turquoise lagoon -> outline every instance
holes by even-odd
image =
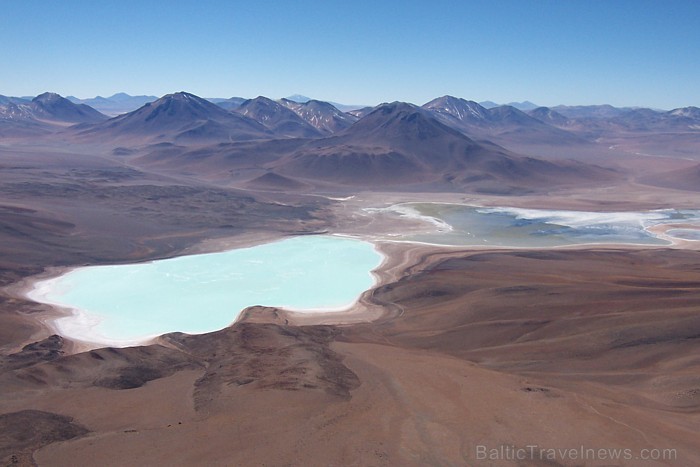
[[[203,333],[224,328],[235,321],[241,310],[252,305],[276,306],[298,311],[330,311],[344,309],[352,305],[363,292],[373,286],[375,281],[372,271],[382,263],[384,257],[369,243],[350,238],[333,236],[299,236],[267,244],[217,253],[193,255],[137,264],[81,267],[55,278],[39,282],[28,296],[33,300],[71,309],[73,314],[55,320],[54,324],[63,335],[84,341],[115,345],[132,345],[167,332]]]
[[[75,339],[109,345],[133,345],[167,332],[202,333],[221,329],[234,322],[243,308],[255,305],[275,306],[301,312],[345,310],[376,282],[372,272],[382,263],[383,257],[371,243],[340,236],[314,235],[296,237],[248,248],[127,265],[99,266],[79,268],[58,277],[38,282],[28,296],[33,300],[70,309],[73,313],[52,322],[60,333]],[[367,212],[387,211],[429,222],[434,226],[432,233],[379,236],[379,239],[461,246],[545,248],[571,245],[604,244],[669,245],[673,239],[700,241],[700,210],[680,210],[670,209],[640,212],[597,212],[525,209],[506,207],[480,207],[457,204],[423,203],[406,203]],[[671,228],[663,235],[654,234],[649,228],[660,224],[692,226],[692,228]]]

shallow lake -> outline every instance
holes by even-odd
[[[479,207],[456,204],[422,203],[405,203],[388,208],[408,217],[421,218],[436,225],[434,233],[404,236],[405,240],[448,245],[515,247],[552,247],[569,245],[602,244],[668,245],[668,241],[655,235],[647,229],[655,225],[678,223],[700,223],[700,211],[670,209],[636,212],[596,212],[561,210],[526,209],[507,207]],[[691,234],[684,231],[679,233],[686,237]]]
[[[695,241],[700,241],[700,229],[671,229],[666,232],[669,235],[679,239]]]
[[[372,287],[375,281],[371,271],[381,264],[383,256],[369,243],[349,238],[330,236],[301,236],[261,245],[218,253],[194,255],[137,264],[83,267],[55,278],[39,282],[28,296],[34,300],[73,309],[74,315],[57,319],[54,323],[63,335],[82,340],[113,345],[130,345],[167,332],[201,333],[221,329],[233,322],[244,308],[254,305],[276,306],[299,311],[344,309],[352,305],[362,292]]]

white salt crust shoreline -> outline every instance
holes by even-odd
[[[94,329],[103,321],[98,315],[76,308],[65,306],[48,298],[52,291],[51,283],[56,279],[78,268],[74,267],[66,267],[59,272],[53,274],[51,278],[42,278],[28,284],[22,296],[32,301],[50,306],[52,311],[44,314],[37,319],[53,334],[57,334],[74,342],[79,349],[85,350],[103,347],[125,347],[143,345],[147,345],[154,342],[158,335],[143,336],[137,339],[127,339],[119,340],[107,338]]]
[[[413,248],[434,248],[444,250],[517,250],[611,248],[649,249],[674,247],[696,249],[700,248],[700,241],[681,239],[667,235],[667,231],[685,225],[669,219],[669,223],[652,225],[643,228],[658,238],[667,241],[670,245],[646,245],[634,243],[592,243],[546,247],[524,247],[481,245],[452,245],[387,238],[389,233],[383,238],[337,233],[330,235],[356,239],[372,244],[375,250],[382,258],[381,264],[369,273],[374,281],[367,291],[363,292],[351,303],[340,307],[300,309],[277,307],[297,322],[306,324],[323,323],[343,324],[376,319],[381,313],[375,310],[362,298],[369,292],[389,279],[398,277],[397,270],[390,274],[385,270],[392,259],[381,245],[395,245],[406,253]],[[44,274],[28,279],[19,289],[20,296],[51,306],[51,310],[37,319],[48,329],[75,342],[77,347],[83,350],[108,346],[121,347],[150,344],[156,342],[160,335],[149,335],[134,339],[115,340],[100,336],[94,329],[101,321],[99,316],[84,310],[69,308],[48,300],[51,279],[68,273],[78,267],[53,268]],[[283,240],[285,238],[271,235],[263,239],[221,239],[204,243],[175,257],[207,252],[221,252],[233,249],[250,247],[264,243]],[[411,203],[400,203],[386,208],[364,208],[364,212],[398,212],[401,216],[422,221],[432,226],[436,233],[451,231],[453,227],[439,219],[421,214],[408,206],[400,206]],[[424,204],[453,204],[481,208],[469,204],[429,202]],[[242,309],[228,326],[238,321],[244,314]]]
[[[28,282],[22,289],[20,293],[23,297],[35,302],[51,306],[52,311],[39,318],[40,322],[52,332],[75,342],[77,346],[82,350],[104,347],[126,347],[153,344],[162,334],[152,334],[129,339],[119,339],[109,338],[103,335],[97,330],[103,318],[93,312],[78,308],[68,307],[49,298],[54,290],[52,285],[58,278],[80,268],[78,267],[65,267],[54,270],[47,275],[43,274]],[[379,283],[379,277],[377,273],[387,262],[387,255],[379,249],[377,244],[354,235],[338,234],[331,235],[343,238],[350,238],[371,244],[374,250],[382,258],[379,266],[368,272],[372,280],[372,284],[367,290],[362,292],[352,301],[343,305],[331,307],[319,307],[298,309],[281,305],[275,307],[293,315],[315,315],[326,316],[330,314],[350,313],[356,310],[362,297],[366,292],[375,288]],[[216,331],[230,326],[237,322],[244,314],[245,307],[237,311],[233,320],[222,328],[209,330],[197,333],[191,332],[187,334],[203,334]],[[209,253],[231,251],[232,247],[217,251],[209,251]],[[238,248],[250,248],[267,242],[254,245],[241,246]],[[189,255],[179,255],[167,259],[172,259]],[[271,241],[283,241],[283,237]],[[249,307],[259,305],[250,303]],[[148,261],[144,263],[153,263]]]
[[[622,220],[638,220],[641,229],[658,239],[668,243],[664,245],[659,245],[628,242],[591,242],[539,247],[535,246],[452,244],[412,240],[386,239],[382,241],[398,243],[415,244],[445,248],[473,249],[478,250],[488,249],[509,250],[534,249],[564,249],[594,247],[609,247],[620,246],[634,248],[661,248],[670,247],[696,249],[700,248],[700,240],[685,239],[668,234],[673,229],[696,230],[700,231],[700,223],[697,218],[690,221],[674,219],[649,219],[653,214],[674,210],[669,208],[644,211],[583,211],[556,209],[544,209],[484,206],[475,204],[433,201],[422,201],[418,202],[404,202],[381,208],[366,208],[362,210],[369,213],[382,212],[395,212],[401,217],[422,221],[437,227],[437,233],[443,233],[453,231],[454,227],[438,218],[422,214],[409,205],[416,204],[424,204],[462,206],[494,212],[513,213],[516,217],[525,212],[538,213],[543,217],[551,217],[564,213],[570,215],[580,214],[580,219],[585,219],[593,216],[617,216]],[[644,221],[655,220],[658,223],[649,224]],[[570,222],[561,225],[573,226]]]

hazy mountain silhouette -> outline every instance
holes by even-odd
[[[488,109],[489,108],[497,107],[501,104],[498,104],[492,101],[488,100],[487,101],[483,101],[479,102],[479,106],[480,105],[483,107]]]
[[[470,137],[493,140],[500,144],[507,144],[515,140],[520,143],[529,143],[547,141],[548,144],[570,144],[583,142],[579,137],[560,128],[555,127],[533,117],[511,106],[499,106],[488,109],[473,101],[469,101],[451,96],[443,96],[424,104],[423,108],[433,113],[441,122],[462,132]]]
[[[106,115],[114,116],[135,110],[148,103],[159,99],[155,96],[150,96],[144,95],[132,96],[126,93],[120,92],[108,97],[97,96],[93,98],[81,99],[69,95],[67,99],[74,103],[88,105]]]
[[[69,100],[55,93],[46,92],[34,98],[29,105],[35,118],[54,122],[67,123],[93,123],[102,121],[108,118],[104,115],[86,104],[75,104]]]
[[[569,119],[563,115],[547,107],[538,107],[528,112],[530,116],[550,125],[562,127],[568,125]]]
[[[510,106],[522,111],[529,111],[539,107],[539,106],[531,102],[526,100],[527,101],[517,102],[511,102],[505,105]]]
[[[86,105],[75,104],[55,93],[44,93],[30,100],[12,97],[0,96],[0,136],[7,137],[14,137],[37,136],[59,131],[67,126],[82,123],[93,123],[105,120],[106,116]]]
[[[229,112],[206,100],[184,91],[167,95],[132,112],[111,119],[83,130],[81,134],[87,137],[97,137],[101,139],[123,139],[136,138],[148,141],[216,141],[247,140],[272,137],[270,131],[259,123],[242,115]]]
[[[607,104],[602,105],[571,106],[563,105],[553,106],[552,109],[568,118],[603,118],[607,119],[615,117],[623,113],[629,109],[618,108]]]
[[[238,107],[248,99],[240,97],[232,97],[227,99],[221,98],[206,98],[211,102],[227,110],[233,110]]]
[[[294,94],[283,99],[299,103],[305,103],[313,99],[310,99],[312,98],[302,95],[298,94]]]
[[[627,110],[614,118],[610,119],[611,123],[629,131],[643,132],[660,131],[676,131],[680,132],[689,131],[700,131],[700,110],[696,107],[685,107],[666,112],[643,108]]]
[[[31,99],[27,99],[16,97],[15,97],[0,95],[0,106],[10,104],[8,103],[21,104],[29,104],[31,101]]]
[[[700,109],[693,107],[680,108],[669,111],[662,111],[645,108],[617,108],[606,105],[600,106],[591,106],[540,108],[530,111],[530,115],[546,123],[576,134],[592,141],[601,138],[612,141],[619,137],[661,135],[665,138],[672,134],[683,135],[684,139],[695,134],[700,135]]]

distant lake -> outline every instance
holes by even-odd
[[[526,209],[507,207],[479,207],[456,204],[424,203],[405,203],[387,208],[408,217],[421,218],[436,225],[435,233],[408,235],[403,240],[448,245],[514,247],[549,247],[603,243],[649,245],[669,245],[668,241],[648,231],[648,227],[661,224],[678,223],[700,223],[700,211],[667,209],[641,212],[597,212],[562,210]],[[670,233],[678,230],[680,239],[698,235],[698,231],[673,229]]]
[[[244,308],[254,305],[276,306],[300,311],[317,309],[330,310],[346,308],[352,305],[362,292],[372,287],[375,281],[371,271],[381,264],[383,257],[370,243],[348,238],[331,236],[302,236],[257,246],[218,253],[194,255],[137,264],[83,267],[55,278],[39,282],[29,296],[34,300],[77,310],[74,315],[57,319],[55,323],[63,335],[82,340],[113,345],[128,345],[168,332],[202,333],[221,329],[232,323]]]

